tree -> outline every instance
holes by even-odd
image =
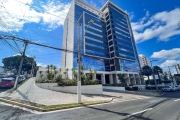
[[[94,74],[98,73],[97,72],[96,68],[94,71]]]
[[[84,74],[84,65],[82,65],[80,66],[81,72],[81,74]]]
[[[58,72],[57,70],[54,70],[55,80],[56,78],[56,76]]]
[[[163,77],[166,82],[168,79],[167,75],[163,75],[165,76]]]
[[[48,74],[49,72],[50,66],[49,64],[46,68],[48,69],[47,72]]]
[[[72,70],[72,80],[74,77],[74,70],[75,72],[74,68],[70,69]]]
[[[66,73],[67,75],[67,73],[65,70],[63,73],[67,79]]]
[[[158,66],[154,66],[153,69],[155,75],[158,75],[158,78],[161,80],[159,73],[163,73],[163,70]]]
[[[66,68],[66,76],[68,80],[68,70],[70,69]]]
[[[124,79],[124,74],[120,74],[122,73],[118,74],[117,74],[119,81],[123,84],[121,85],[126,86],[125,77]]]
[[[93,72],[92,68],[89,68],[89,75],[87,76],[89,80],[90,78],[91,80],[93,73]]]
[[[21,56],[20,55],[16,55],[16,56],[7,57],[2,59],[2,63],[4,64],[4,68],[7,70],[11,70],[15,69],[17,73],[17,71],[18,71],[21,60]],[[22,67],[22,71],[26,71],[27,72],[31,70],[32,70],[32,64],[34,64],[34,70],[32,71],[36,72],[36,67],[37,65],[33,58],[25,56],[24,59]]]
[[[61,71],[62,71],[60,67],[59,70],[61,75]]]
[[[53,67],[54,72],[57,68],[56,66],[53,66]]]
[[[39,71],[40,76],[41,80],[43,76],[42,71]]]
[[[142,75],[144,75],[148,77],[148,80],[150,80],[149,77],[150,76],[153,74],[151,67],[147,66],[143,66],[142,69]]]
[[[52,64],[50,66],[51,72],[52,74],[52,70],[54,66]]]
[[[174,76],[174,79],[177,81],[175,82],[180,82],[180,76]]]

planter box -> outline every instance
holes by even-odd
[[[112,90],[125,91],[125,87],[121,87],[113,86],[103,86],[103,89]]]
[[[57,83],[36,83],[37,86],[41,88],[47,89],[59,92],[75,93],[77,93],[77,86],[69,86],[61,87],[63,86],[58,86]],[[85,85],[81,86],[81,93],[84,94],[103,94],[102,85]]]

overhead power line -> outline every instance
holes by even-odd
[[[66,52],[77,53],[77,52],[69,50],[68,50],[61,48],[51,46],[39,43],[35,42],[25,39],[13,36],[6,35],[0,34],[0,39],[5,40],[3,39],[10,40],[14,40],[26,43],[27,41],[28,44],[32,44],[45,47],[54,49]]]

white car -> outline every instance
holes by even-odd
[[[162,91],[175,91],[175,89],[173,87],[169,86],[164,86],[162,89]]]
[[[175,85],[177,86],[173,86],[177,89],[178,92],[180,90],[180,86],[179,85]]]

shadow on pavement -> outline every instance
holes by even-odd
[[[85,106],[88,108],[89,108],[97,110],[106,112],[116,114],[117,115],[124,116],[124,117],[129,115],[129,113],[124,113],[113,111],[111,110],[98,108],[90,106]],[[137,120],[135,119],[142,120],[151,120],[153,119],[146,118],[142,116],[138,116],[140,115],[139,113],[136,117],[136,115],[133,115],[133,116],[122,119],[119,120]]]

